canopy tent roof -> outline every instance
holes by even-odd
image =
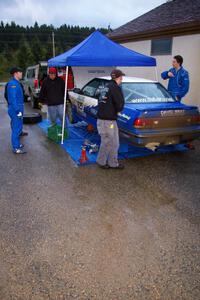
[[[107,37],[100,32],[96,31],[76,46],[66,52],[48,60],[48,66],[62,67],[67,66],[88,66],[99,66],[133,66],[137,67],[142,66],[149,67],[156,66],[156,59],[139,53],[129,49],[123,46],[112,41]]]

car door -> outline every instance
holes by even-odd
[[[77,88],[76,87],[73,91],[69,91],[69,98],[72,106],[73,114],[80,119],[84,119],[87,123],[92,122],[95,126],[97,116],[98,100],[99,93],[102,86],[102,83],[107,82],[109,82],[105,80],[100,78],[96,78],[89,81],[81,90]]]
[[[96,78],[92,80],[87,84],[83,87],[80,93],[76,98],[76,100],[74,103],[76,106],[77,114],[83,116],[87,119],[88,115],[91,115],[93,107],[97,107],[98,103],[97,90],[100,84],[100,79]]]

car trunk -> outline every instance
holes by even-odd
[[[165,129],[176,128],[181,128],[200,124],[200,118],[198,110],[196,107],[190,106],[180,105],[180,103],[167,103],[164,108],[159,105],[146,105],[145,108],[141,107],[135,108],[140,111],[139,117],[135,120],[134,127],[139,129],[160,129],[167,128]]]

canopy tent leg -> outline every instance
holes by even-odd
[[[65,126],[66,110],[67,95],[67,91],[68,75],[68,66],[66,66],[66,73],[65,82],[65,86],[64,101],[64,105],[63,114],[62,129],[62,135],[61,144],[63,144],[64,140],[64,134]]]
[[[155,73],[156,81],[158,81],[158,74],[157,67],[155,67]]]

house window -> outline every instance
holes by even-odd
[[[151,55],[155,55],[153,56],[160,55],[171,55],[172,51],[172,38],[163,38],[159,39],[153,39],[151,42]]]

